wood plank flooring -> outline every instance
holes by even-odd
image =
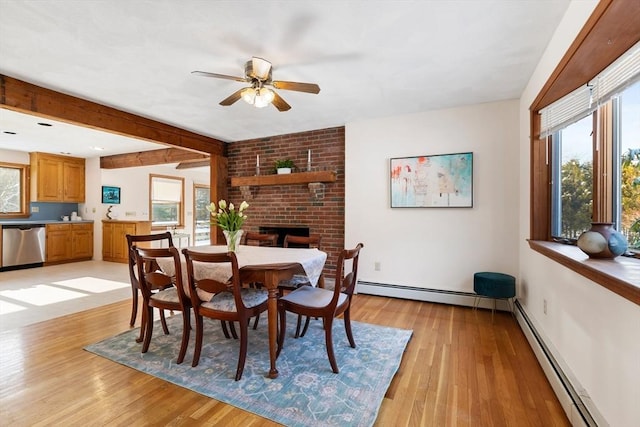
[[[515,319],[507,313],[496,313],[493,324],[490,311],[454,306],[372,296],[356,295],[353,308],[353,320],[410,329],[414,331],[399,369],[384,399],[375,426],[566,426],[570,425]],[[216,425],[227,426],[272,426],[276,423],[118,364],[83,350],[83,346],[127,330],[130,311],[130,301],[126,300],[86,311],[0,333],[0,415],[2,425],[21,426],[157,425],[186,426]],[[344,344],[338,338],[335,345]]]

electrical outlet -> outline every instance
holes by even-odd
[[[32,206],[31,208],[31,212],[34,213],[38,213],[39,211],[39,207],[37,206]]]
[[[96,209],[94,206],[92,209],[92,213],[96,213]]]
[[[127,211],[126,213],[125,211],[125,216],[135,216],[136,214],[136,212],[134,211]]]
[[[545,299],[543,299],[543,312],[546,316],[547,312],[547,300]]]
[[[380,271],[381,269],[381,263],[378,261],[377,260],[374,264],[374,270],[376,271]]]

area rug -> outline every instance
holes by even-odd
[[[413,331],[356,322],[351,322],[357,348],[349,347],[341,318],[334,322],[334,348],[340,373],[335,375],[330,367],[325,347],[324,333],[321,320],[313,320],[306,335],[298,340],[293,337],[296,317],[290,316],[287,320],[288,334],[277,362],[279,374],[277,380],[265,377],[269,370],[268,341],[265,315],[263,315],[257,330],[250,329],[247,359],[241,381],[234,381],[240,340],[225,339],[219,323],[206,319],[202,353],[198,367],[191,367],[195,330],[191,334],[191,340],[185,360],[180,366],[175,363],[180,345],[182,315],[178,314],[167,319],[171,334],[165,336],[158,321],[154,328],[154,334],[147,354],[140,353],[141,344],[134,342],[140,330],[136,328],[84,348],[88,351],[207,396],[288,426],[371,426],[376,419],[380,405],[392,379],[398,368]]]

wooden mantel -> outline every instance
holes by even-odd
[[[336,182],[336,173],[333,171],[316,171],[314,172],[305,172],[286,174],[259,175],[255,176],[231,177],[231,187],[254,186],[294,185],[298,184],[317,183]]]
[[[286,174],[259,175],[253,176],[231,177],[231,187],[239,187],[244,197],[250,199],[256,194],[258,189],[252,189],[251,187],[286,185],[291,185],[308,184],[310,192],[313,198],[321,200],[324,196],[324,183],[334,182],[337,180],[335,171],[315,171],[311,172],[305,172]]]

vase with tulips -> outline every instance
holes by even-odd
[[[247,217],[246,212],[249,205],[246,201],[242,202],[237,210],[232,202],[228,204],[224,199],[219,201],[217,205],[214,201],[207,208],[211,216],[211,223],[221,228],[226,240],[229,252],[236,252],[239,248],[239,246],[243,232],[241,228]]]

